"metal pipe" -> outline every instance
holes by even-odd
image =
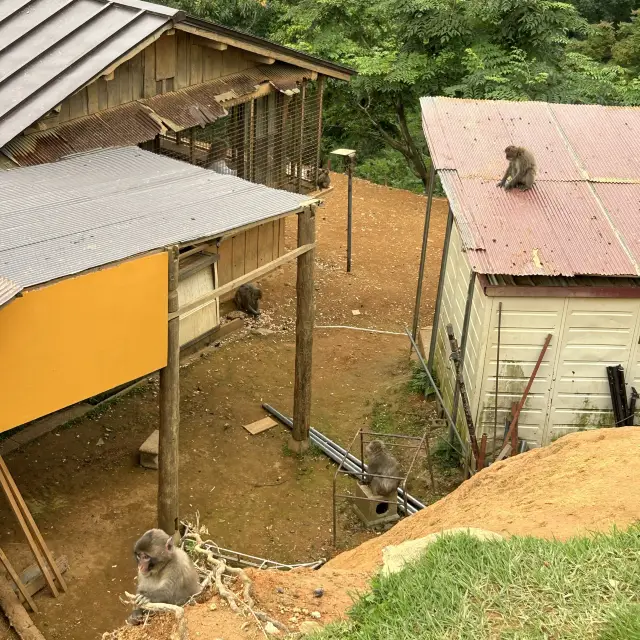
[[[499,302],[498,309],[498,325],[497,344],[496,367],[495,394],[494,422],[493,445],[493,453],[494,459],[497,454],[496,450],[497,436],[498,412],[499,378],[500,354],[501,330],[502,308],[502,302]]]
[[[350,274],[351,270],[352,240],[352,190],[353,168],[354,160],[353,156],[349,156],[347,169],[348,175],[348,203],[347,250],[347,272]]]
[[[441,406],[450,425],[453,425],[453,430],[462,448],[462,452],[466,451],[467,447],[459,434],[445,405],[444,401],[426,364],[408,328],[405,328],[405,332],[412,343],[412,346],[415,350],[418,358],[432,386]]]
[[[313,443],[321,449],[323,453],[339,464],[346,454],[346,459],[343,468],[356,477],[360,477],[362,472],[362,462],[339,445],[311,427],[310,430],[310,438]],[[263,408],[286,426],[291,429],[293,424],[291,420],[272,407],[268,403],[263,403]],[[411,495],[406,495],[409,502],[409,509],[411,513],[426,507],[426,506]],[[400,498],[404,498],[403,492],[400,488],[398,491]],[[365,472],[368,465],[364,465]]]
[[[435,180],[435,167],[432,162],[428,190],[428,196],[425,214],[425,218],[419,270],[415,304],[414,313],[412,335],[414,342],[417,338],[423,282],[429,230]]]
[[[432,326],[432,331],[427,366],[433,374],[433,364],[437,341],[437,337],[438,325],[442,301],[442,297],[446,272],[446,265],[448,257],[449,247],[453,223],[453,213],[451,207],[449,207],[447,221],[441,264],[434,315]]]
[[[476,275],[475,271],[471,271],[469,281],[464,315],[460,348],[460,367],[461,375],[463,375],[467,339],[469,329]],[[455,387],[452,411],[452,417],[454,424],[456,424],[459,404],[459,388],[457,384]]]

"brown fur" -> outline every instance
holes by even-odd
[[[135,543],[134,552],[138,565],[137,595],[147,598],[150,602],[183,605],[201,590],[197,571],[193,563],[183,550],[174,546],[173,539],[160,529],[150,529]],[[142,616],[142,610],[136,609],[129,618],[131,622],[138,622]]]
[[[326,189],[330,187],[331,181],[329,171],[326,169],[320,169],[318,173],[318,177],[317,184],[318,188],[322,189]]]
[[[533,185],[536,177],[537,167],[535,159],[532,153],[524,147],[518,147],[510,145],[505,150],[506,159],[510,162],[502,179],[497,186],[502,187],[508,190],[518,187],[523,191],[530,189]]]
[[[373,477],[369,474],[402,477],[402,470],[398,462],[393,455],[388,452],[384,444],[379,440],[374,440],[367,444],[365,450],[368,469],[366,480],[366,484],[369,484],[372,492],[376,495],[381,496],[386,496],[395,492],[402,481],[388,478]]]
[[[259,302],[262,298],[262,291],[253,284],[249,283],[240,286],[236,292],[234,299],[237,308],[251,315],[256,317],[260,315],[259,306]]]

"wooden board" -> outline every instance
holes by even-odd
[[[115,70],[115,81],[117,81],[119,85],[120,99],[120,104],[124,104],[132,101],[133,97],[131,71],[131,66],[130,61],[126,61]]]
[[[265,417],[260,420],[244,426],[244,427],[250,434],[255,435],[267,430],[272,427],[277,425],[276,421],[269,417]]]
[[[84,116],[88,114],[87,101],[87,91],[84,89],[69,97],[69,103],[70,113],[69,115],[70,119],[75,119]]]
[[[137,100],[144,97],[144,68],[143,51],[130,60],[130,66],[132,99],[133,100]]]
[[[268,222],[270,223],[263,224],[258,227],[258,266],[262,266],[273,260],[273,237],[274,233],[273,228],[274,222]]]
[[[109,108],[120,105],[120,85],[118,80],[114,75],[114,79],[107,81],[107,90],[108,106]]]
[[[191,45],[190,50],[190,76],[189,80],[191,85],[203,83],[203,71],[202,48],[197,45]]]
[[[94,84],[96,85],[98,94],[98,110],[103,110],[108,108],[108,96],[107,81],[103,78],[98,78]]]
[[[189,85],[189,62],[188,58],[190,50],[189,41],[189,35],[183,32],[179,31],[176,33],[177,43],[177,55],[176,74],[175,78],[174,89],[179,90]]]
[[[155,61],[155,43],[153,43],[144,50],[144,97],[147,98],[152,97],[156,95]]]
[[[254,270],[258,267],[258,247],[259,227],[255,227],[246,231],[245,254],[245,262],[244,271],[245,273]]]
[[[37,564],[33,564],[28,567],[20,574],[20,578],[25,586],[27,592],[32,596],[46,587],[46,582],[41,570]],[[62,575],[67,572],[69,568],[69,563],[66,556],[60,556],[55,561],[59,571]],[[20,595],[17,587],[14,582],[10,580],[10,583],[17,595]]]
[[[278,257],[283,255],[286,253],[285,242],[285,230],[286,218],[282,218],[278,221],[279,227],[279,232],[278,253]]]
[[[208,48],[201,48],[203,64],[203,81],[213,80],[222,76],[222,58],[223,52],[218,51]]]
[[[163,80],[174,77],[176,73],[176,41],[177,39],[175,35],[168,35],[164,34],[157,41],[156,40],[155,80]]]
[[[239,278],[241,276],[245,273],[245,233],[243,232],[233,237],[233,267],[232,271],[233,275],[233,279]]]
[[[227,239],[221,243],[219,249],[218,274],[220,285],[225,284],[233,279],[233,254],[232,256],[233,243],[233,239]]]
[[[96,81],[86,87],[87,94],[88,106],[88,113],[91,114],[96,113],[99,109],[99,103],[98,86]]]
[[[210,331],[219,324],[219,301],[200,309],[196,309],[180,318],[180,346],[184,345],[189,343]],[[216,289],[213,266],[208,266],[194,273],[178,283],[179,305],[186,305]]]

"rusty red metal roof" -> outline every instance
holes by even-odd
[[[476,101],[436,97],[421,99],[423,127],[431,155],[450,203],[470,263],[476,272],[487,274],[559,276],[591,275],[614,276],[638,276],[640,270],[640,109],[581,105],[558,105],[536,102]],[[503,149],[510,144],[528,147],[536,156],[538,171],[535,187],[529,192],[506,192],[495,187],[506,167]]]
[[[80,153],[97,149],[134,145],[151,140],[168,129],[179,131],[197,126],[204,126],[228,114],[223,105],[251,95],[262,85],[269,83],[281,92],[292,92],[303,80],[311,77],[312,71],[279,64],[261,65],[253,69],[150,98],[138,100],[70,121],[49,129],[15,137],[2,148],[2,153],[20,166],[30,166],[58,160],[72,153]]]

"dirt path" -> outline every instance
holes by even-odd
[[[286,562],[300,562],[331,555],[331,480],[335,467],[323,457],[298,460],[285,455],[286,431],[278,427],[252,438],[241,426],[264,415],[259,405],[264,400],[291,415],[294,352],[295,266],[291,265],[264,280],[264,324],[279,330],[268,337],[248,334],[207,351],[181,370],[181,506],[183,515],[199,511],[214,540],[224,546]],[[117,597],[135,584],[131,547],[138,535],[155,523],[156,473],[137,467],[137,448],[157,425],[157,384],[150,384],[98,415],[48,435],[7,457],[7,462],[51,548],[70,559],[69,592],[56,601],[43,592],[37,597],[42,613],[33,618],[48,639],[85,640],[118,626],[128,613]],[[333,176],[335,187],[318,213],[317,324],[344,324],[398,331],[411,322],[425,203],[423,197],[355,180],[353,273],[345,274],[346,182],[342,176]],[[314,348],[314,388],[312,425],[341,442],[349,442],[358,428],[370,419],[372,402],[406,381],[406,338],[340,330],[316,330]],[[447,210],[445,201],[435,202],[423,310],[426,325],[432,315]],[[31,563],[27,547],[6,504],[0,501],[0,544],[19,570]],[[346,523],[339,537],[351,547],[370,536]],[[288,229],[288,242],[293,245],[293,228]]]

